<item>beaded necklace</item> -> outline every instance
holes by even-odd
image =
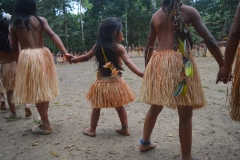
[[[174,24],[174,49],[175,53],[178,49],[177,46],[179,46],[179,51],[182,53],[183,65],[181,70],[182,80],[178,85],[173,95],[176,97],[180,95],[186,96],[187,92],[187,87],[186,78],[189,77],[193,77],[193,65],[190,59],[191,54],[190,53],[189,46],[192,46],[191,41],[190,32],[189,28],[184,22],[184,20],[179,9],[182,5],[182,2],[176,2],[176,0],[174,0],[170,2],[173,3],[173,7],[171,11],[173,15],[172,19],[171,19]]]

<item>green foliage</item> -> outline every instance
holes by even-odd
[[[120,18],[123,24],[123,32],[125,36],[125,40],[124,45],[144,45],[146,44],[150,21],[152,14],[158,10],[161,5],[161,0],[121,0],[123,1],[115,0],[36,0],[38,9],[38,15],[46,18],[49,24],[54,31],[62,40],[66,48],[70,51],[81,51],[88,50],[93,46],[96,41],[98,27],[102,20],[108,17],[114,16]],[[183,0],[183,3],[195,7],[199,12],[209,30],[216,39],[220,39],[228,34],[230,28],[234,17],[239,0]],[[3,9],[14,16],[14,10],[15,0],[0,0],[0,9]],[[57,48],[46,35],[45,37],[45,45],[55,52],[59,52]],[[73,13],[73,4],[81,6],[84,12],[76,14]],[[202,39],[194,35],[193,40],[196,43],[200,42]],[[197,34],[192,27],[190,29],[192,33]],[[84,27],[81,29],[81,21]]]

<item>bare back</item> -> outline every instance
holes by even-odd
[[[43,26],[36,17],[32,16],[30,16],[29,23],[29,27],[32,29],[28,31],[26,27],[22,28],[14,28],[15,33],[21,46],[21,49],[30,48],[40,48],[44,46],[43,31]],[[43,19],[41,18],[40,18],[41,20]],[[24,24],[23,25],[24,27]]]
[[[156,50],[158,51],[165,50],[173,50],[174,48],[174,25],[172,21],[171,23],[172,14],[170,14],[168,18],[168,13],[164,11],[161,8],[152,16],[148,38],[147,46],[145,51],[145,55],[150,54],[151,55],[153,52],[153,47],[151,46],[155,46],[156,38],[158,41],[158,45]],[[197,10],[194,8],[183,4],[179,9],[181,13],[182,18],[184,19],[184,23],[188,26],[192,25],[199,35],[203,38],[204,42],[211,53],[217,61],[220,66],[224,65],[223,64],[223,59],[220,48],[219,47],[216,40],[215,39],[211,34],[203,22],[201,17]],[[151,56],[146,56],[145,56],[145,60],[146,64],[147,64]]]
[[[161,8],[153,15],[151,24],[155,31],[158,38],[158,45],[157,50],[164,50],[173,49],[174,47],[174,27],[173,22],[171,22],[172,15],[170,14],[168,17],[168,13],[162,10],[162,8]],[[184,5],[183,4],[180,8],[181,14],[184,19],[185,23],[189,26],[190,22],[191,24],[190,18],[188,13],[191,12],[190,9],[191,7]]]

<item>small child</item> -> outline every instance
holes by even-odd
[[[72,57],[66,50],[60,39],[53,31],[50,27],[46,19],[42,17],[37,16],[36,10],[37,10],[36,4],[36,0],[16,0],[15,10],[16,18],[11,26],[11,34],[13,54],[18,63],[17,70],[15,85],[14,98],[14,102],[20,104],[24,104],[28,103],[32,104],[36,103],[36,106],[41,117],[42,124],[34,126],[32,129],[33,133],[42,134],[50,134],[52,131],[52,127],[50,124],[48,116],[49,101],[53,99],[57,96],[59,92],[58,85],[58,79],[56,70],[52,55],[49,49],[44,46],[44,39],[43,32],[45,32],[63,54],[70,60]],[[19,43],[21,47],[21,51],[19,48]]]
[[[6,119],[15,118],[13,119],[18,119],[16,112],[15,104],[12,102],[13,94],[15,79],[17,64],[13,56],[11,46],[11,41],[10,36],[9,27],[11,23],[10,18],[11,20],[11,15],[7,13],[3,12],[2,15],[3,15],[1,19],[0,20],[0,80],[1,106],[1,110],[6,110],[5,100],[4,97],[3,93],[7,93],[7,99],[9,107],[11,113],[5,116]],[[26,104],[25,111],[25,117],[30,117],[32,114],[30,108]]]
[[[82,62],[90,60],[95,55],[98,66],[97,80],[91,87],[86,97],[91,102],[92,110],[90,127],[85,129],[82,133],[92,137],[96,137],[96,129],[100,114],[101,108],[115,108],[118,113],[122,126],[122,128],[115,131],[126,136],[130,135],[128,128],[127,114],[123,106],[133,101],[135,97],[133,92],[125,82],[121,78],[123,68],[122,67],[122,59],[130,70],[140,77],[143,77],[143,73],[137,67],[129,58],[123,45],[119,44],[123,39],[122,26],[121,22],[118,18],[110,17],[103,20],[99,27],[98,34],[97,42],[93,47],[87,54],[77,57],[72,58],[72,62]]]

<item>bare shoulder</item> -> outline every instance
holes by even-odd
[[[165,16],[161,13],[163,13],[162,8],[161,8],[158,10],[152,15],[151,22],[158,21],[162,19],[161,16]]]
[[[127,52],[126,51],[125,47],[121,44],[117,44],[116,52],[119,54],[123,54]]]
[[[184,11],[185,12],[189,15],[187,16],[194,17],[192,18],[197,17],[199,16],[199,12],[197,11],[198,10],[193,7],[186,5],[182,5],[182,7]]]
[[[47,23],[47,21],[44,17],[40,17],[39,15],[40,20],[44,23]]]

